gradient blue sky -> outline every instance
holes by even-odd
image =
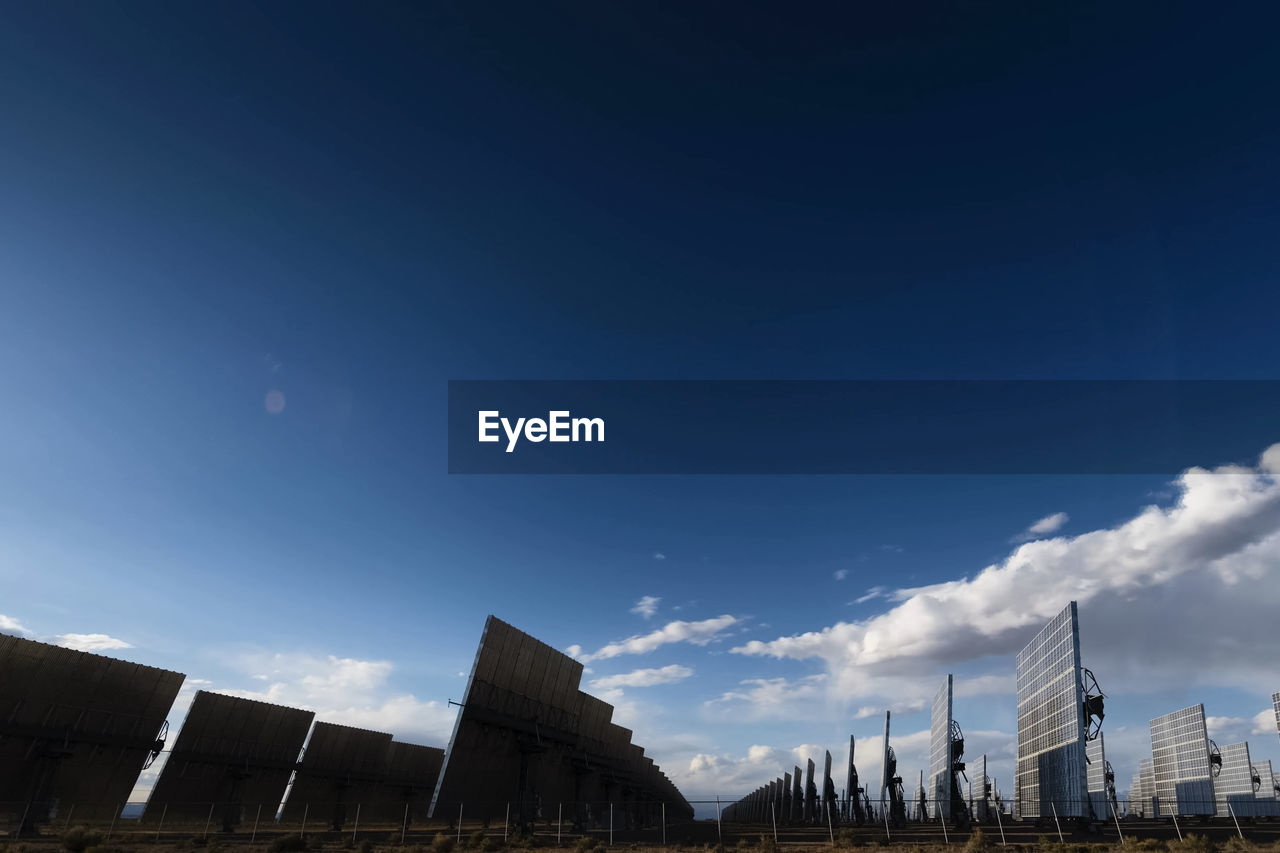
[[[1232,475],[1247,497],[1168,477],[450,477],[444,472],[446,380],[466,378],[1277,378],[1279,174],[1274,10],[1255,6],[1085,3],[1051,11],[1019,5],[771,8],[738,4],[331,4],[50,3],[8,5],[0,39],[0,628],[85,645],[187,673],[217,689],[257,693],[424,742],[443,742],[487,612],[561,648],[595,649],[678,622],[734,617],[708,646],[682,641],[590,662],[593,679],[673,666],[693,670],[676,683],[605,688],[650,754],[688,795],[738,795],[790,767],[792,752],[878,734],[880,721],[857,713],[932,694],[942,677],[1012,676],[1012,654],[1036,629],[1002,622],[1019,604],[975,606],[965,587],[937,598],[969,620],[947,643],[884,665],[863,656],[867,620],[892,618],[898,647],[944,628],[869,592],[959,581],[1011,556],[1080,582],[1045,595],[1055,611],[1073,596],[1097,638],[1085,655],[1111,696],[1107,726],[1122,789],[1135,769],[1149,717],[1204,700],[1222,743],[1243,737],[1280,766],[1280,743],[1253,720],[1280,686],[1273,622],[1280,543],[1271,464]],[[1008,792],[1013,705],[1005,683],[956,704]],[[834,642],[777,657],[730,650],[842,624]],[[1049,543],[1014,553],[1031,524],[1065,512]],[[1201,642],[1149,646],[1148,633],[1174,622]],[[1133,548],[1164,561],[1124,576]],[[1206,594],[1222,595],[1213,620],[1190,614]],[[1169,523],[1130,522],[1155,503]],[[904,735],[928,727],[921,713],[901,717]],[[631,611],[645,595],[662,599],[650,615]],[[1208,468],[1237,458],[1185,459]]]

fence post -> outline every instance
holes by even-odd
[[[402,824],[402,833],[401,846],[404,846],[407,832],[407,823],[409,808],[409,802],[406,802]],[[505,831],[504,836],[505,838]]]
[[[67,821],[65,827],[64,825],[64,830],[68,828],[70,824],[72,815],[76,804],[72,803],[68,811]]]
[[[778,840],[777,834],[776,811],[774,802],[771,799],[770,803],[770,807],[772,819],[773,831],[775,846],[776,847]]]
[[[355,816],[354,823],[352,842],[355,843],[358,831],[359,820],[362,803],[357,803],[357,811]]]
[[[461,846],[461,833],[463,810],[463,803],[460,802],[457,826],[457,844]]]
[[[251,843],[256,842],[256,832],[258,827],[262,805],[259,802],[255,819],[253,831],[251,837]]]
[[[157,829],[156,838],[156,843],[159,843],[162,828],[165,817],[167,813],[167,804],[165,802]]]
[[[1183,839],[1177,819],[1176,808],[1175,811],[1172,815],[1173,821],[1180,841],[1184,840]]]
[[[15,834],[15,839],[19,837],[23,827],[25,826],[25,821],[30,809],[30,801],[28,801],[24,809],[23,815],[20,822],[16,833]]]
[[[722,844],[721,817],[721,809],[719,799],[717,794],[716,798],[717,810],[717,828],[718,842]]]
[[[949,839],[946,826],[947,820],[947,816],[943,813],[941,801],[938,801],[935,805],[935,811],[936,811],[943,831],[945,844],[949,845]]]
[[[1124,839],[1114,804],[1110,803],[1110,798],[1108,798],[1108,805],[1112,812],[1117,828],[1119,839],[1122,844]]]
[[[508,833],[510,804],[507,801],[506,808],[506,815],[504,818],[504,842],[506,842]]]
[[[1064,842],[1060,824],[1056,810],[1056,804],[1051,802],[1051,808],[1053,812],[1060,843]]]
[[[997,807],[996,810],[998,824],[1001,836],[1001,845],[1005,847],[1007,843],[1005,836],[1002,823],[1001,808]]]
[[[662,804],[662,842],[665,849],[666,846],[666,837],[665,814],[665,800]]]
[[[561,841],[562,819],[562,803],[558,803],[557,832],[557,846],[559,846]]]
[[[834,847],[834,837],[830,806],[829,802],[824,801],[824,805],[826,809],[829,830],[829,834],[832,847]]]
[[[613,846],[614,826],[614,822],[613,813],[614,811],[612,802],[610,802],[610,846]]]
[[[213,812],[216,806],[216,802],[211,803],[211,804],[206,824],[204,831],[203,837],[207,839],[209,825],[210,825]]]
[[[300,837],[305,838],[305,832],[308,814],[309,814],[309,802],[304,805],[304,812],[301,830]]]

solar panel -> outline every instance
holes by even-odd
[[[949,819],[952,793],[953,777],[951,770],[951,736],[953,676],[948,674],[936,693],[931,708],[929,779],[928,793],[932,817]]]
[[[1216,813],[1218,817],[1253,818],[1258,816],[1257,799],[1253,787],[1253,768],[1247,742],[1222,745],[1220,749],[1222,763],[1219,775],[1213,782],[1216,800]]]
[[[1095,816],[1106,817],[1110,815],[1110,810],[1107,793],[1106,774],[1106,763],[1104,737],[1100,732],[1095,740],[1086,742],[1087,773],[1087,788]]]
[[[1161,815],[1212,815],[1217,811],[1204,709],[1201,704],[1155,718],[1150,723],[1153,765],[1156,793]]]
[[[1072,601],[1039,632],[1017,655],[1018,745],[1015,785],[1020,817],[1090,817],[1086,775],[1084,699],[1077,610],[1076,602]]]
[[[1256,790],[1258,817],[1280,817],[1280,781],[1273,773],[1271,760],[1258,761],[1254,760],[1254,770],[1258,780],[1258,790]]]
[[[29,825],[56,818],[73,808],[78,816],[91,820],[108,818],[117,813],[130,794],[148,757],[152,755],[161,728],[184,679],[183,674],[12,636],[0,635],[0,803],[19,803]]]
[[[354,814],[358,803],[375,801],[381,786],[386,782],[392,735],[384,733],[320,721],[315,723],[298,766],[281,815],[281,821],[301,821],[305,815],[317,821],[328,821],[333,829],[340,830]]]
[[[227,832],[255,816],[247,810],[263,804],[267,815],[275,815],[314,718],[314,712],[198,690],[148,801],[147,817],[162,813],[167,824],[208,820],[210,804],[217,803],[222,828]]]

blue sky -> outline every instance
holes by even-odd
[[[1272,109],[1274,12],[1225,6],[1208,21],[1187,5],[860,11],[821,6],[790,12],[736,6],[387,4],[371,11],[333,4],[136,4],[13,6],[0,33],[0,547],[5,629],[94,647],[189,674],[188,684],[260,694],[424,742],[442,743],[487,612],[553,644],[587,653],[682,622],[663,636],[707,639],[705,621],[731,616],[705,646],[682,640],[591,661],[591,679],[664,671],[602,686],[651,755],[688,795],[738,795],[790,767],[794,750],[877,735],[881,723],[855,714],[931,695],[948,670],[994,691],[958,699],[956,715],[1008,784],[1013,701],[990,676],[1012,676],[1012,653],[1034,633],[1023,600],[947,587],[944,609],[970,621],[900,621],[913,598],[864,595],[958,581],[1006,560],[1078,581],[1044,596],[1047,611],[1079,598],[1089,664],[1111,696],[1106,730],[1122,788],[1128,785],[1149,717],[1203,700],[1223,742],[1248,736],[1257,756],[1280,761],[1276,731],[1252,733],[1279,680],[1269,624],[1280,545],[1269,466],[1234,455],[1184,460],[1187,467],[1246,461],[1254,470],[1220,475],[1243,490],[1218,492],[1197,477],[464,477],[445,474],[445,383],[450,379],[1275,378],[1280,120]],[[893,646],[920,650],[885,664],[864,657],[867,625],[891,625]],[[1019,552],[1025,530],[1057,512],[1068,520]],[[1149,637],[1173,621],[1192,639],[1150,647]],[[833,641],[747,647],[830,628]],[[904,736],[927,728],[927,714],[902,714]],[[924,643],[949,624],[952,652]]]

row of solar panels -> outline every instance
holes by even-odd
[[[427,816],[438,805],[449,815],[465,802],[495,818],[502,804],[512,804],[516,819],[535,819],[543,802],[617,801],[625,823],[630,804],[669,803],[677,815],[693,812],[673,785],[631,739],[631,731],[611,723],[613,707],[578,690],[583,665],[490,616],[448,750],[397,742],[389,734],[316,721],[310,711],[202,691],[197,693],[180,732],[169,747],[159,741],[184,674],[9,636],[0,636],[0,801],[25,802],[28,823],[47,819],[63,804],[74,804],[81,819],[103,816],[126,801],[144,767],[164,749],[169,754],[148,802],[163,807],[168,820],[209,819],[211,803],[221,805],[220,822],[228,829],[245,820],[244,804],[267,804],[270,815],[285,796],[283,819],[310,803],[325,804],[334,814],[314,817],[342,825],[346,804],[359,804],[362,823]]]

